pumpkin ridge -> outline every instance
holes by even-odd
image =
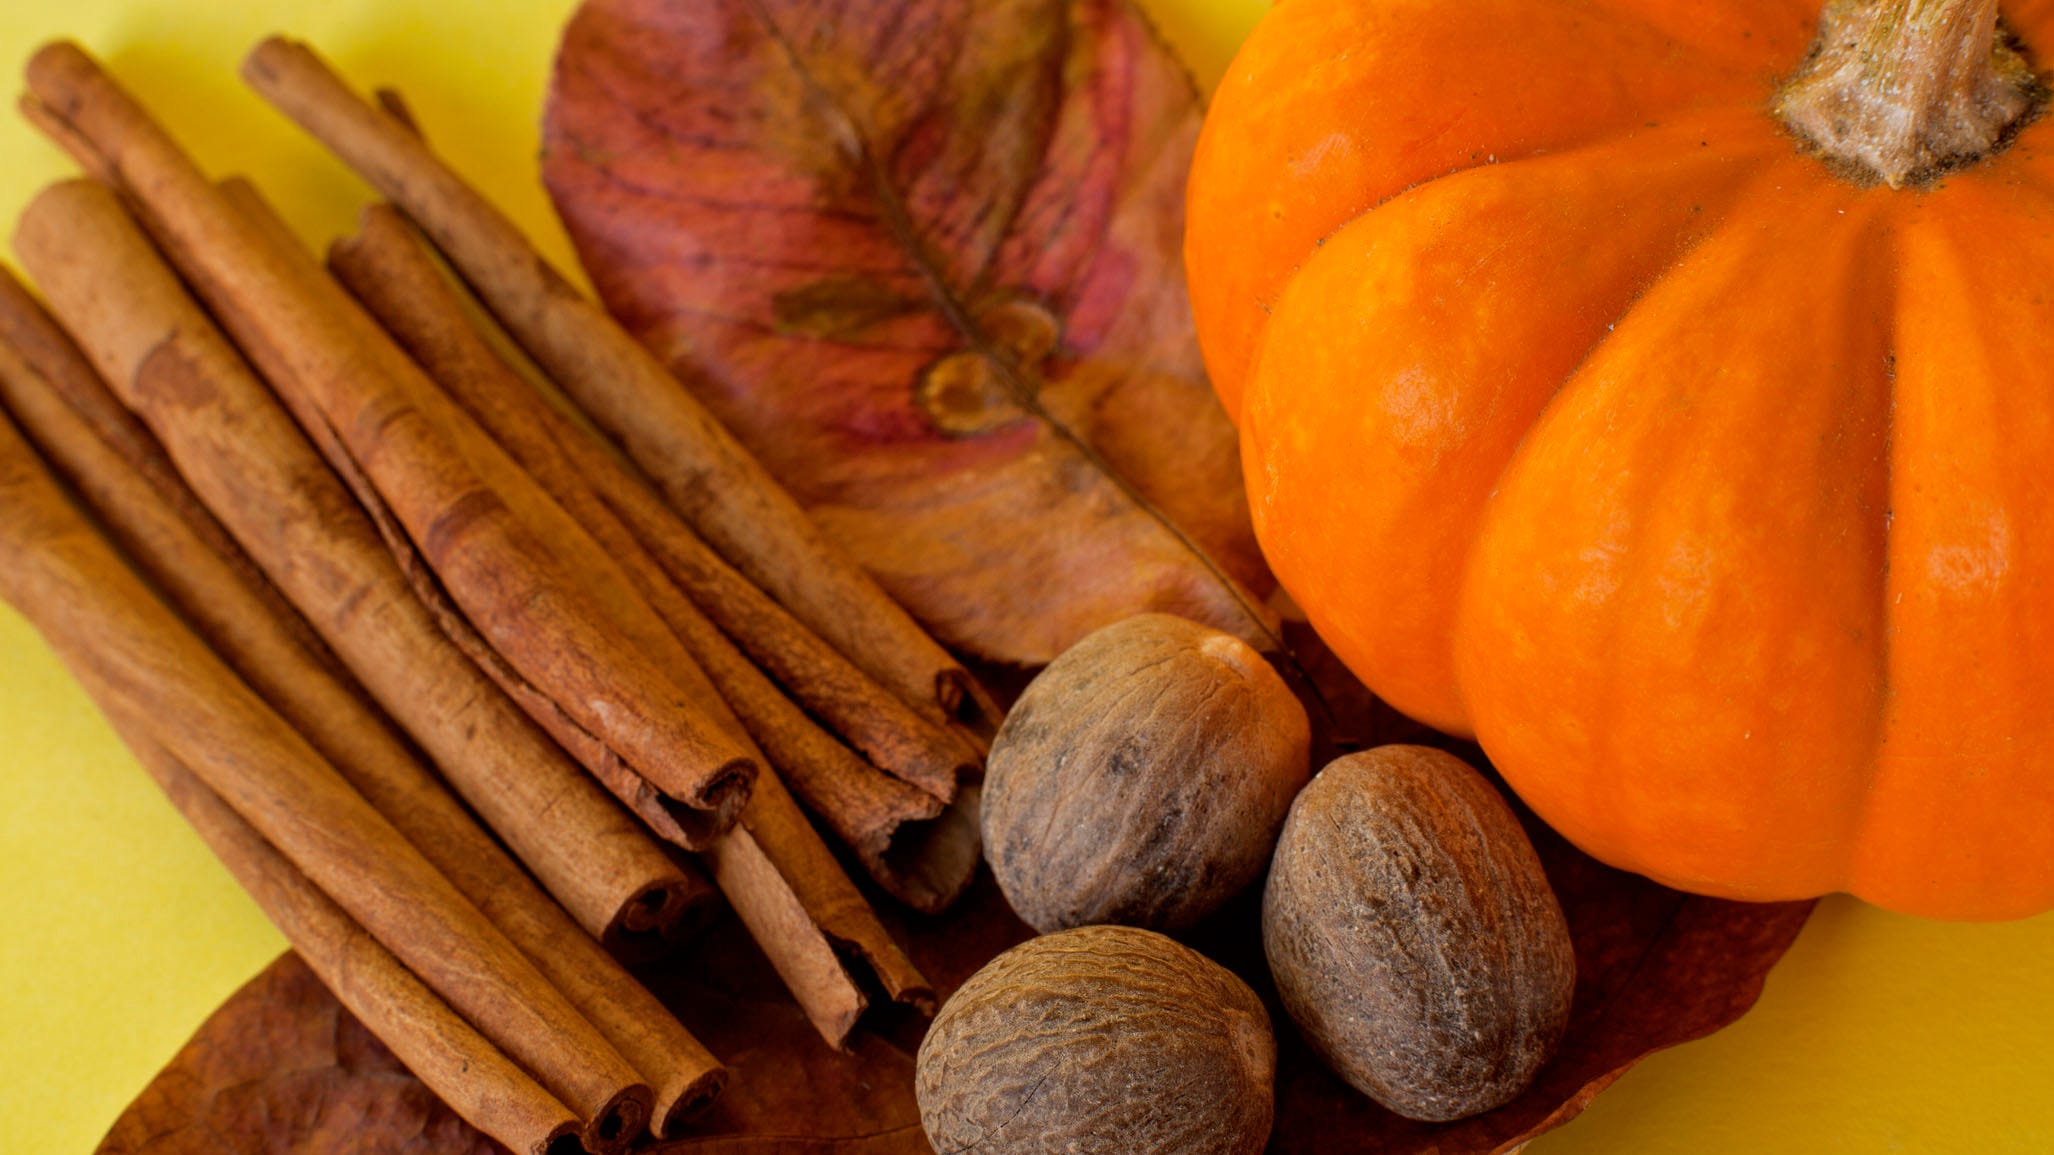
[[[2054,724],[2036,707],[2054,679],[2054,663],[2044,657],[2054,614],[2043,607],[2054,555],[2045,545],[2051,521],[2033,481],[2054,448],[2054,377],[2042,355],[2049,310],[2033,279],[2054,256],[2047,229],[2054,220],[2054,199],[2038,187],[1959,177],[1902,216],[1900,403],[1892,426],[1904,433],[1891,458],[1905,468],[1893,481],[1892,579],[1885,592],[1897,681],[1876,758],[1876,784],[1867,804],[1848,889],[1892,909],[1957,918],[2013,917],[2045,909],[2054,898],[2046,818],[2054,797],[2045,784],[2046,755],[2054,743]]]
[[[1877,790],[1897,686],[1893,674],[1897,628],[1890,601],[1895,553],[1893,524],[1897,474],[1899,311],[1904,293],[1899,223],[1894,219],[1886,226],[1890,293],[1885,331],[1887,408],[1883,434],[1883,483],[1881,576],[1877,591],[1880,629],[1874,715],[1868,755],[1858,763],[1861,788],[1854,809],[1843,872],[1831,889],[1854,894],[1861,860],[1870,837],[1871,820],[1878,798]]]
[[[1308,251],[1293,267],[1274,293],[1259,304],[1266,318],[1273,317],[1275,307],[1310,260],[1329,240],[1370,214],[1429,185],[1488,167],[1504,167],[1579,153],[1637,137],[1640,130],[1662,127],[1659,121],[1646,121],[1639,125],[1616,124],[1597,129],[1587,138],[1570,140],[1553,147],[1538,147],[1525,152],[1486,153],[1480,162],[1473,152],[1469,162],[1423,177],[1373,201],[1364,201],[1326,232],[1314,239]],[[1701,105],[1683,105],[1658,111],[1684,116],[1696,113],[1720,113],[1731,108],[1722,101],[1708,101]],[[1253,341],[1257,359],[1268,327],[1266,320]],[[1229,413],[1239,423],[1239,411],[1230,406]]]
[[[1606,324],[1606,332],[1593,342],[1564,376],[1551,397],[1499,469],[1491,491],[1496,493],[1534,431],[1604,348],[1607,341],[1644,301],[1650,290],[1717,234],[1721,221],[1700,236],[1681,238],[1665,259],[1658,264]],[[1620,819],[1618,793],[1593,781],[1581,800],[1586,810],[1614,823]],[[1620,701],[1620,672],[1617,663],[1606,663],[1607,683],[1603,697],[1609,701]],[[1602,762],[1616,765],[1618,752],[1613,731],[1607,728],[1597,731],[1598,740],[1604,748]],[[1468,589],[1470,567],[1476,555],[1480,532],[1471,534],[1470,546],[1460,568],[1462,589]],[[1601,648],[1608,653],[1616,643],[1623,621],[1616,616],[1608,621],[1608,633]],[[1635,558],[1642,555],[1630,545],[1623,552]],[[1755,183],[1766,183],[1770,178],[1758,175]],[[1744,188],[1735,192],[1736,199],[1748,194]],[[1457,606],[1456,621],[1461,620],[1462,610]],[[1457,694],[1462,695],[1458,678]],[[1458,644],[1451,635],[1451,645]]]
[[[1536,413],[1604,336],[1605,327],[1664,274],[1731,206],[1781,145],[1759,114],[1734,107],[1568,152],[1465,172],[1421,187],[1355,222],[1294,280],[1260,352],[1242,430],[1255,528],[1276,572],[1343,660],[1374,680],[1394,706],[1449,731],[1467,729],[1449,666],[1450,599],[1466,563],[1469,530]],[[1360,629],[1341,629],[1326,610],[1336,581],[1393,609]],[[1348,562],[1313,581],[1303,559],[1339,548]],[[1297,454],[1303,441],[1345,438],[1332,452]],[[1360,382],[1353,387],[1304,387],[1319,381]],[[1605,230],[1595,246],[1581,236],[1590,229]]]
[[[1473,546],[1453,642],[1460,685],[1484,748],[1539,814],[1597,858],[1677,884],[1757,900],[1830,890],[1851,844],[1850,807],[1832,807],[1864,769],[1874,732],[1846,737],[1876,715],[1874,689],[1881,603],[1874,521],[1859,514],[1881,474],[1862,465],[1888,414],[1877,373],[1883,348],[1873,298],[1843,309],[1831,290],[1870,283],[1881,216],[1854,196],[1802,176],[1796,157],[1763,171],[1735,214],[1634,311],[1535,424],[1502,478]],[[1721,306],[1740,287],[1764,296],[1759,307]],[[1810,481],[1846,477],[1813,501]],[[1754,434],[1750,423],[1773,413],[1782,426]]]

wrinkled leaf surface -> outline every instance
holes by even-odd
[[[265,1155],[288,1152],[298,1155],[491,1155],[505,1150],[472,1130],[406,1071],[385,1047],[340,1006],[296,955],[287,953],[243,987],[219,1009],[118,1120],[98,1148],[99,1155]]]
[[[1684,895],[1596,863],[1529,818],[1527,823],[1571,923],[1581,974],[1563,1049],[1524,1096],[1487,1115],[1443,1126],[1409,1122],[1377,1107],[1328,1073],[1289,1028],[1263,967],[1252,893],[1190,937],[1193,944],[1238,971],[1263,995],[1280,1030],[1277,1124],[1271,1151],[1328,1155],[1467,1155],[1508,1150],[1569,1120],[1635,1062],[1654,1051],[1710,1034],[1751,1007],[1770,968],[1796,937],[1812,904],[1741,904]],[[342,1152],[466,1155],[495,1149],[444,1110],[335,1004],[295,957],[287,956],[224,1006],[120,1121],[101,1150],[104,1155],[173,1155],[230,1150],[242,1155],[321,1155]],[[725,1155],[923,1155],[927,1150],[912,1093],[914,1057],[923,1023],[905,1011],[871,1021],[846,1056],[827,1049],[731,917],[679,958],[649,974],[653,987],[733,1070],[729,1092],[691,1136],[659,1149]],[[948,916],[905,915],[897,928],[916,962],[946,996],[994,954],[1028,936],[986,874]]]
[[[545,121],[544,177],[587,271],[608,307],[675,368],[837,538],[948,645],[983,658],[1038,666],[1096,627],[1149,608],[1184,614],[1260,642],[1249,610],[1222,573],[1265,595],[1272,584],[1255,547],[1239,476],[1235,434],[1205,381],[1182,279],[1183,188],[1203,109],[1189,77],[1126,0],[588,0],[567,28]]]

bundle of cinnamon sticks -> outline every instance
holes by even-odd
[[[79,47],[53,43],[30,61],[24,112],[80,161],[89,178],[52,186],[24,213],[13,243],[44,298],[0,278],[0,593],[43,632],[171,798],[339,998],[468,1121],[517,1152],[620,1151],[645,1132],[674,1135],[723,1085],[720,1066],[614,957],[680,936],[719,891],[830,1044],[842,1045],[874,990],[921,1007],[933,996],[819,832],[823,828],[887,895],[935,912],[962,893],[977,865],[975,780],[995,711],[977,683],[846,557],[660,363],[557,274],[501,213],[435,155],[396,97],[364,101],[305,46],[272,39],[249,56],[245,78],[390,198],[318,262],[247,182],[209,180],[156,122]]]

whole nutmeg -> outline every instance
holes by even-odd
[[[1413,1120],[1447,1121],[1490,1110],[1518,1095],[1553,1051],[1565,1029],[1575,980],[1575,961],[1565,918],[1525,832],[1499,793],[1474,769],[1448,753],[1421,747],[1389,746],[1344,757],[1327,766],[1297,798],[1279,842],[1264,897],[1262,939],[1283,1005],[1313,1047],[1339,1075],[1382,1105]]]
[[[987,858],[1014,911],[1039,931],[1116,922],[1172,932],[1194,924],[1260,877],[1290,802],[1309,777],[1309,726],[1305,710],[1270,665],[1248,645],[1221,632],[1169,615],[1146,613],[1098,630],[1073,646],[1036,677],[1011,711],[991,746],[982,805],[982,829]]]
[[[925,1133],[937,1152],[976,1152],[980,1155],[1251,1155],[1264,1149],[1272,1122],[1275,1043],[1267,1014],[1257,996],[1230,971],[1165,936],[1135,928],[1095,925],[1030,940],[990,961],[950,998],[933,1021],[917,1055],[916,1094]]]

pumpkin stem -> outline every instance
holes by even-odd
[[[2011,37],[1998,28],[1997,0],[1828,0],[1813,53],[1778,93],[1772,109],[1785,125],[1828,157],[1893,187],[1926,181],[1946,171],[1974,163],[2006,144],[2012,130],[2036,112],[2046,94]]]

